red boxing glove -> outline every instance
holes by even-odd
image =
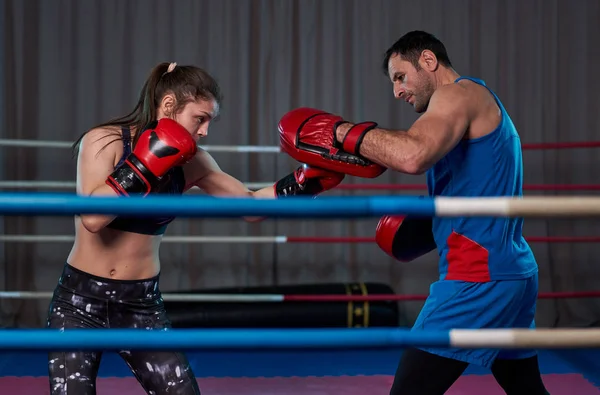
[[[274,192],[276,197],[309,195],[314,197],[325,191],[333,188],[342,182],[345,176],[344,174],[337,173],[322,169],[309,166],[305,164],[294,171],[274,184]]]
[[[352,146],[353,152],[344,151],[341,144],[337,143],[335,133],[338,126],[346,122],[340,117],[326,112],[311,108],[298,108],[287,113],[282,117],[278,125],[280,136],[280,143],[282,150],[298,161],[309,165],[336,172],[366,178],[374,178],[382,174],[387,169],[358,155],[358,140],[362,141],[362,138],[367,131],[377,126],[375,122],[365,122],[354,126],[348,139],[348,146]]]
[[[432,231],[432,218],[414,218],[399,216],[385,216],[380,219],[376,229],[376,242],[379,247],[390,256],[402,262],[409,262],[437,248]]]
[[[191,135],[183,126],[168,118],[164,118],[157,122],[154,122],[143,131],[133,151],[119,168],[118,168],[107,178],[106,183],[114,189],[119,195],[128,196],[135,194],[148,195],[151,191],[160,188],[161,178],[173,167],[183,164],[191,159],[197,153],[197,145]]]

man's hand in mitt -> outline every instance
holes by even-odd
[[[365,122],[354,125],[347,135],[343,144],[337,143],[335,133],[337,127],[346,122],[340,117],[320,110],[309,108],[298,108],[287,113],[282,117],[278,125],[280,136],[280,142],[282,150],[295,159],[300,162],[323,169],[354,176],[366,178],[376,178],[387,169],[357,154],[364,135],[377,126],[375,122]]]

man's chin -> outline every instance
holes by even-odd
[[[420,105],[416,102],[413,105],[415,112],[420,114],[426,112],[428,108],[429,102],[429,100],[427,103]]]

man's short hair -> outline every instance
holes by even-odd
[[[434,53],[437,58],[438,62],[448,67],[452,67],[452,65],[444,45],[439,39],[432,34],[422,31],[410,31],[404,35],[399,39],[386,51],[382,65],[383,70],[385,75],[388,75],[388,67],[389,59],[394,55],[400,55],[405,60],[410,62],[418,71],[420,67],[418,62],[422,52],[425,50],[429,50]]]

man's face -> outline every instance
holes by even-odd
[[[433,94],[434,88],[430,75],[422,68],[417,69],[411,62],[402,59],[400,55],[395,54],[390,57],[388,64],[388,74],[393,86],[394,97],[405,101],[412,105],[417,113],[421,113],[427,110],[430,99]]]

